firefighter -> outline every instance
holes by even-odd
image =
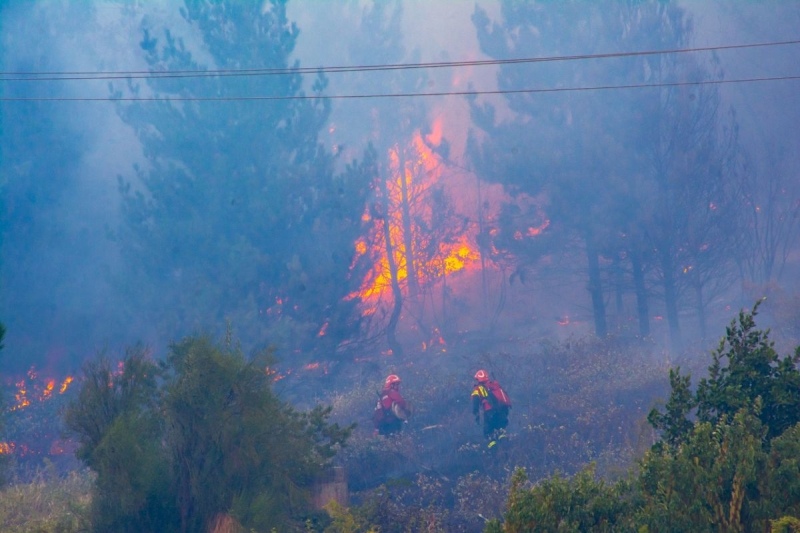
[[[508,424],[508,418],[511,405],[510,399],[497,381],[490,379],[488,372],[482,369],[477,371],[474,377],[475,383],[471,394],[473,415],[477,424],[481,424],[481,413],[483,417],[483,432],[488,441],[488,448],[493,448],[499,440],[506,437],[505,429]]]
[[[379,394],[379,399],[373,413],[373,422],[375,426],[375,433],[385,436],[401,432],[403,425],[408,419],[410,415],[410,409],[407,402],[400,392],[401,379],[396,374],[392,374],[386,377],[382,391]]]

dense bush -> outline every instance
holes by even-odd
[[[648,417],[661,437],[643,457],[629,477],[609,486],[586,471],[569,480],[556,477],[524,488],[524,473],[515,474],[503,522],[493,521],[486,530],[495,532],[550,531],[690,531],[694,532],[787,530],[800,512],[800,420],[797,364],[800,346],[793,357],[779,358],[768,338],[768,332],[755,329],[758,303],[751,312],[743,312],[731,323],[718,349],[713,352],[708,374],[692,392],[690,377],[675,369],[670,372],[672,391],[664,412],[654,409]]]
[[[66,425],[79,441],[78,455],[97,475],[92,501],[92,524],[95,531],[206,531],[224,515],[243,525],[263,532],[277,526],[290,531],[306,507],[307,490],[316,473],[327,464],[351,430],[326,422],[331,410],[319,407],[301,413],[278,399],[271,389],[270,358],[267,353],[248,360],[238,349],[218,345],[206,337],[195,337],[173,345],[165,363],[155,363],[141,347],[129,350],[118,367],[104,357],[87,362],[78,398],[68,408],[65,417]]]

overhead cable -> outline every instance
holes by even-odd
[[[557,56],[464,61],[344,66],[252,69],[173,70],[169,71],[60,71],[29,72],[13,71],[0,72],[0,81],[52,81],[180,78],[232,77],[286,75],[321,73],[345,73],[421,69],[474,67],[600,59],[726,50],[795,45],[800,44],[800,40],[726,45],[673,49]]]
[[[416,93],[396,93],[329,95],[318,94],[314,95],[264,96],[175,97],[0,97],[0,101],[30,101],[117,102],[207,102],[313,100],[329,99],[333,100],[387,98],[498,95],[573,92],[607,90],[636,89],[727,84],[800,80],[800,74],[789,76],[762,77],[731,79],[671,82],[665,82],[649,84],[601,85],[597,86],[493,90],[477,90]]]

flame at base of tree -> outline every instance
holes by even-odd
[[[451,198],[452,194],[442,179],[446,167],[434,150],[441,141],[441,121],[436,121],[432,133],[425,137],[417,130],[408,146],[394,146],[387,154],[389,177],[377,177],[374,184],[375,200],[366,210],[361,220],[369,226],[368,235],[356,242],[354,263],[364,256],[373,265],[363,279],[359,289],[350,295],[348,299],[359,298],[368,307],[377,305],[383,295],[390,291],[394,279],[406,294],[418,287],[429,287],[445,276],[465,269],[479,260],[479,255],[465,215],[456,212]]]
[[[385,159],[385,174],[374,178],[373,199],[361,217],[366,229],[364,236],[356,242],[351,270],[361,281],[357,290],[348,295],[347,300],[357,299],[367,328],[376,332],[386,325],[402,334],[406,345],[421,348],[423,352],[446,351],[448,337],[470,325],[481,329],[488,324],[484,316],[493,305],[487,302],[488,286],[498,287],[506,282],[503,262],[508,262],[512,255],[498,239],[503,205],[524,202],[523,208],[541,211],[539,199],[509,197],[500,186],[481,184],[474,175],[447,164],[437,151],[442,142],[442,122],[436,120],[429,135],[416,131],[406,145],[396,145],[388,149]],[[549,226],[550,221],[541,215],[541,224],[520,229],[506,238],[517,243],[539,238]],[[383,354],[391,355],[391,345]]]

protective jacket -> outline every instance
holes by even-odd
[[[489,380],[475,385],[471,394],[473,414],[477,423],[480,419],[480,414],[483,413],[483,434],[493,442],[508,425],[508,417],[511,403],[507,395],[497,381]]]
[[[390,387],[384,388],[376,405],[373,415],[373,421],[376,429],[380,434],[385,435],[401,431],[403,422],[408,418],[410,411],[406,401],[400,392],[395,388]]]

